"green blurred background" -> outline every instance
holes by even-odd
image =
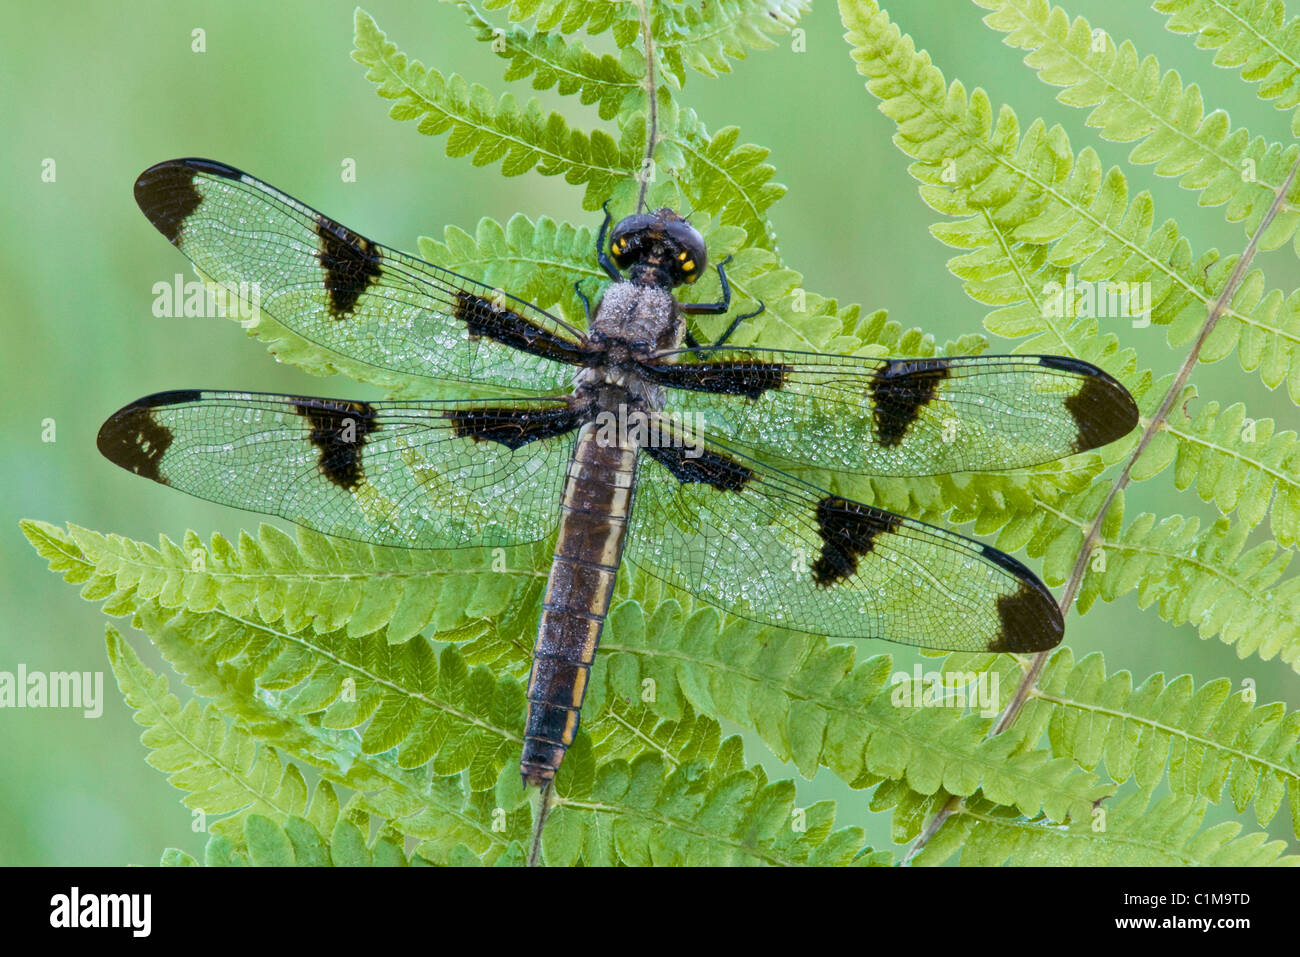
[[[370,394],[346,381],[326,383],[277,364],[228,322],[153,318],[151,286],[189,268],[141,216],[130,194],[134,176],[155,161],[183,155],[210,156],[249,170],[373,237],[406,249],[450,223],[472,231],[482,215],[503,221],[517,211],[596,225],[580,207],[581,190],[534,173],[512,179],[444,156],[444,142],[392,121],[351,53],[353,5],[345,2],[47,2],[10,4],[0,40],[0,153],[6,182],[0,200],[6,232],[0,274],[8,301],[0,365],[5,399],[3,465],[8,490],[0,514],[0,581],[5,613],[0,639],[0,669],[105,671],[105,712],[97,721],[66,711],[0,710],[0,864],[153,864],[167,845],[199,853],[204,842],[172,787],[143,761],[144,750],[103,658],[104,616],[47,570],[16,529],[20,517],[69,522],[152,541],[160,531],[178,538],[186,528],[232,534],[258,520],[138,481],[99,458],[93,438],[104,417],[134,396],[177,386]],[[983,314],[944,267],[949,254],[926,230],[936,216],[920,202],[884,118],[853,68],[834,4],[823,2],[805,22],[807,52],[793,53],[786,38],[715,81],[692,73],[682,97],[712,129],[738,124],[745,140],[766,146],[789,194],[771,210],[784,255],[813,291],[889,311],[905,325],[920,325],[944,339],[979,330]],[[891,5],[891,14],[946,73],[1016,108],[1024,129],[1035,115],[1064,124],[1076,149],[1092,143],[1108,164],[1122,162],[1128,149],[1098,141],[980,20],[982,10],[963,0],[910,0]],[[1260,699],[1300,703],[1295,675],[1279,662],[1239,661],[1231,648],[1166,625],[1130,597],[1071,621],[1068,639],[1078,656],[1103,649],[1111,669],[1256,680]],[[1124,0],[1073,0],[1070,9],[1201,83],[1209,103],[1230,110],[1234,123],[1275,141],[1289,141],[1289,121],[1188,41],[1164,32],[1160,15]],[[503,63],[472,39],[457,8],[437,3],[370,0],[367,8],[401,49],[442,70],[527,99],[530,87],[500,81]],[[1174,216],[1196,250],[1242,248],[1243,230],[1142,167],[1130,185],[1155,193],[1159,219]],[[1251,414],[1295,428],[1296,408],[1236,369],[1236,357],[1197,373],[1202,396],[1247,403]],[[865,812],[866,798],[824,774],[800,785],[803,803],[828,795],[841,801],[838,822],[865,824],[877,844],[888,845],[888,820]],[[1128,510],[1211,515],[1193,494],[1176,492],[1167,474],[1132,491]],[[1177,365],[1159,330],[1115,329],[1161,371]],[[1273,287],[1300,286],[1300,270],[1290,247],[1259,257]],[[542,101],[594,126],[593,111],[547,92]],[[914,661],[907,651],[873,642],[862,653],[897,651],[902,668]],[[341,183],[340,162],[356,159],[357,183]],[[191,31],[206,30],[206,53],[191,53]],[[1269,829],[1279,838],[1290,835],[1285,809]],[[41,182],[42,162],[57,162],[57,182]],[[144,638],[127,629],[128,638],[157,666]],[[57,442],[42,442],[45,420],[55,421]]]

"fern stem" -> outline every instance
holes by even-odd
[[[646,61],[646,87],[649,99],[649,124],[647,133],[645,160],[639,173],[641,182],[638,200],[637,211],[642,212],[646,207],[646,198],[653,160],[653,156],[658,137],[657,94],[655,79],[655,53],[648,12],[645,0],[636,0],[640,14],[643,42]]]
[[[1100,539],[1101,527],[1113,503],[1129,484],[1135,464],[1156,434],[1161,430],[1197,364],[1202,349],[1241,283],[1257,252],[1260,240],[1283,206],[1300,169],[1299,158],[1292,166],[1284,182],[1275,192],[1273,202],[1251,237],[1222,291],[1215,301],[1197,338],[1154,415],[1150,418],[1136,447],[1088,527],[1060,602],[1062,614],[1068,613],[1080,587],[1092,552]],[[991,731],[991,736],[1003,733],[1017,718],[1047,663],[1050,652],[1036,653],[1013,698]],[[904,858],[904,863],[910,863],[965,800],[952,795],[927,824]]]

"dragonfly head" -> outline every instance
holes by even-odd
[[[613,230],[610,251],[619,268],[629,272],[632,281],[663,283],[670,287],[693,283],[705,269],[707,262],[706,246],[701,234],[674,210],[662,208],[652,212],[632,215],[621,220]]]

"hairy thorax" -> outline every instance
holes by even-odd
[[[663,406],[663,393],[660,387],[642,378],[632,357],[643,357],[681,346],[682,328],[677,303],[669,291],[655,286],[625,281],[615,283],[608,287],[593,316],[590,333],[593,341],[602,344],[606,350],[603,363],[582,370],[575,379],[576,392],[593,400],[597,408],[612,410],[621,403],[645,409],[657,409]]]
[[[675,348],[681,333],[676,301],[667,289],[625,281],[612,284],[605,292],[593,318],[591,332],[611,340],[622,340],[628,343],[643,343],[659,349]]]

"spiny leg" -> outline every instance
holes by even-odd
[[[715,348],[723,346],[729,339],[743,321],[756,317],[765,311],[765,303],[760,301],[756,310],[736,317],[718,339],[713,344]]]
[[[681,311],[686,314],[698,315],[707,314],[723,314],[729,309],[731,300],[731,291],[724,268],[733,258],[729,256],[717,267],[722,293],[722,299],[714,303],[698,303],[682,304]],[[762,313],[765,309],[765,304],[761,302],[755,311],[736,317],[718,339],[712,344],[714,348],[724,345],[744,320],[752,318]],[[688,348],[698,348],[700,344],[688,328],[685,333],[684,340]]]

